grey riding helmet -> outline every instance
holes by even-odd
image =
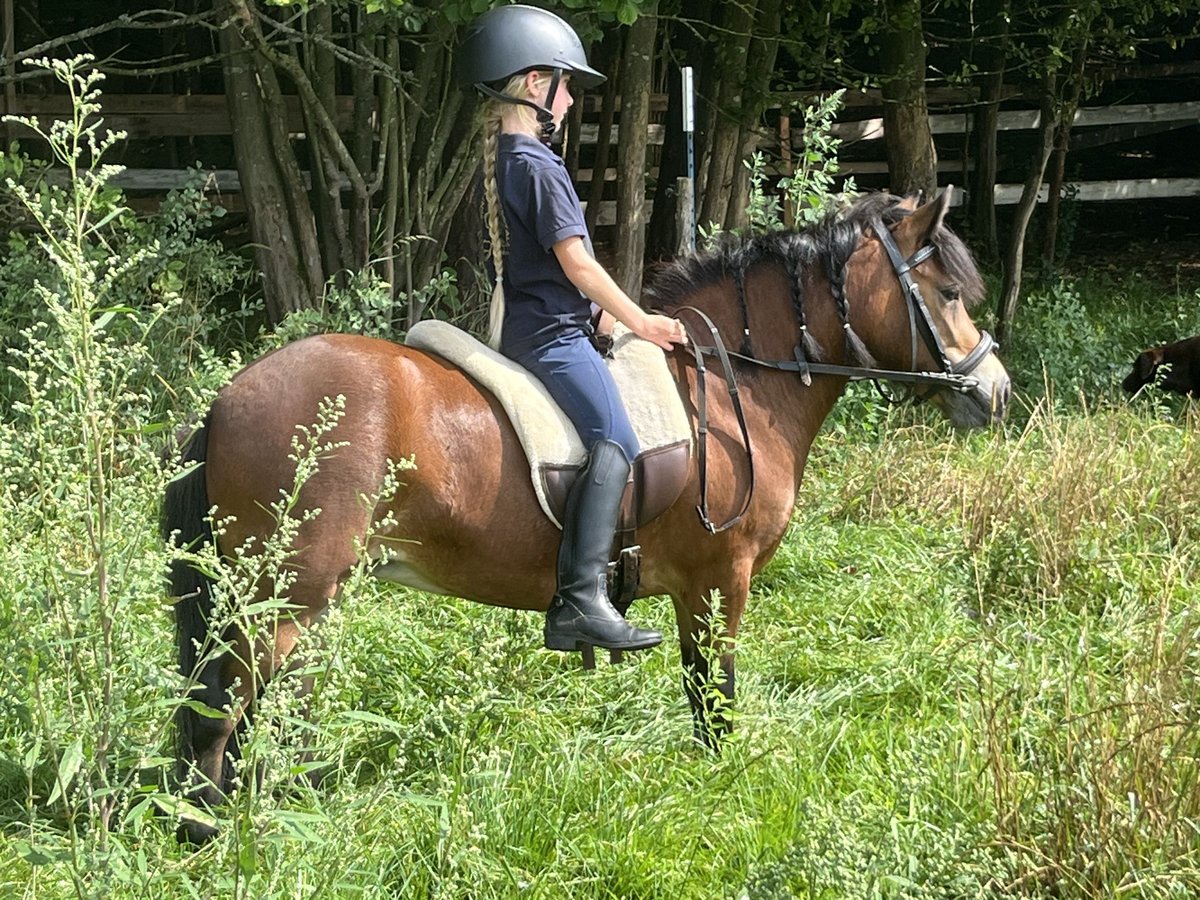
[[[555,129],[551,110],[561,78],[567,73],[582,90],[604,83],[607,77],[588,65],[585,52],[577,34],[564,20],[547,10],[524,5],[515,4],[496,8],[482,15],[468,26],[458,52],[459,81],[494,99],[528,106],[534,109],[542,129],[542,139],[548,143]],[[505,82],[514,75],[532,70],[547,70],[552,76],[544,107],[525,99],[513,97],[502,92]]]
[[[585,52],[578,35],[562,18],[547,10],[525,5],[508,5],[493,9],[473,21],[466,29],[458,52],[459,78],[464,85],[496,85],[516,74],[535,69],[570,74],[574,82],[586,90],[604,82],[606,77],[588,65]]]

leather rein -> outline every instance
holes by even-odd
[[[752,447],[732,359],[761,367],[797,373],[807,387],[813,374],[845,377],[851,380],[881,380],[968,393],[978,387],[978,380],[970,375],[998,346],[988,332],[982,331],[979,343],[958,363],[951,362],[916,281],[910,271],[938,251],[936,245],[928,242],[906,259],[901,254],[890,231],[877,216],[870,225],[886,251],[907,301],[911,339],[911,369],[906,371],[810,362],[800,344],[794,348],[794,358],[787,360],[763,360],[727,349],[715,325],[706,313],[692,306],[677,307],[673,316],[683,323],[695,359],[697,374],[697,429],[700,501],[696,509],[704,528],[711,534],[723,532],[740,522],[751,505],[755,486],[755,470]],[[738,513],[721,525],[715,524],[708,511],[707,445],[708,425],[705,356],[714,356],[720,361],[731,401],[738,421],[749,468],[749,481],[744,501]],[[941,370],[932,372],[916,371],[918,333]],[[701,320],[707,344],[697,338],[701,330],[684,320],[682,313],[689,313]]]

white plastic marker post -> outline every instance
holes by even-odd
[[[694,130],[694,88],[692,67],[686,66],[681,69],[682,83],[682,124],[686,148],[686,176],[677,179],[677,204],[678,250],[680,254],[695,252],[695,193]]]

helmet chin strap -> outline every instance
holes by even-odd
[[[508,103],[524,105],[534,110],[541,129],[540,140],[548,146],[556,129],[553,119],[552,109],[563,71],[561,68],[555,68],[552,73],[544,107],[529,100],[515,97],[496,90],[483,83],[475,84],[476,89],[490,97]]]

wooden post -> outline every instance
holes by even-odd
[[[696,216],[695,192],[694,131],[694,89],[693,70],[691,66],[684,66],[681,71],[682,101],[682,128],[685,141],[686,167],[686,176],[677,178],[676,211],[677,256],[693,254],[695,250]]]
[[[792,157],[790,126],[790,115],[781,112],[779,126],[781,170],[784,176],[790,178],[794,175],[794,167]],[[782,214],[784,226],[790,229],[795,225],[794,210],[785,191],[782,200]]]
[[[678,236],[677,256],[689,255],[695,251],[695,215],[694,184],[691,178],[681,176],[676,179],[676,193],[677,197],[676,212],[676,232]]]

